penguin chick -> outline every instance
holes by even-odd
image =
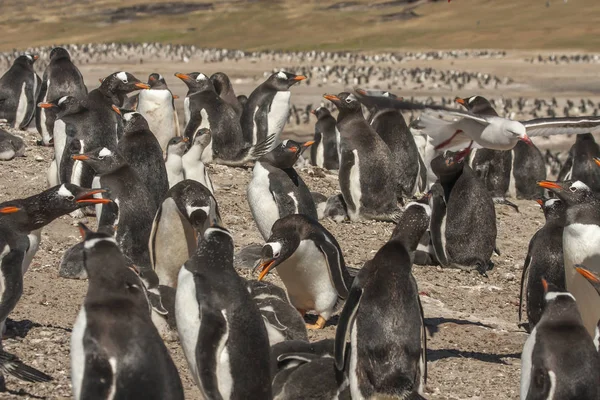
[[[187,149],[188,139],[183,137],[174,137],[169,140],[166,150],[165,165],[170,189],[179,182],[185,179],[184,174],[182,157],[183,157]]]
[[[206,167],[202,159],[202,154],[209,146],[212,140],[212,138],[210,130],[204,128],[199,130],[195,137],[192,140],[191,146],[183,156],[182,160],[184,175],[185,179],[189,179],[197,181],[206,187],[214,194],[214,188]]]
[[[0,161],[6,161],[11,160],[16,157],[23,157],[25,152],[26,147],[22,138],[11,134],[4,130],[0,128]]]
[[[322,329],[334,312],[339,299],[346,299],[352,279],[347,271],[342,252],[335,238],[320,224],[315,220],[303,214],[293,214],[280,219],[273,224],[272,233],[264,247],[258,280],[261,281],[271,270],[276,269],[285,287],[291,304],[304,316],[306,311],[313,310],[319,315],[316,324],[307,324],[308,329]]]

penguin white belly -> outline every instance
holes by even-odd
[[[73,164],[70,183],[72,183],[79,186],[81,185],[81,178],[83,166],[82,162],[78,160],[75,160]],[[80,154],[83,154],[85,151],[84,145],[84,141],[80,139]]]
[[[355,207],[355,210],[348,209],[350,218],[351,220],[355,220],[359,219],[361,204],[360,202],[362,195],[360,177],[360,162],[358,152],[355,148],[353,151],[354,157],[354,164],[351,168],[349,176],[349,188],[352,201]]]
[[[353,324],[351,334],[351,344],[349,370],[348,374],[349,376],[349,382],[351,398],[354,400],[360,400],[365,399],[360,391],[358,382],[357,365],[357,326],[356,321]]]
[[[190,115],[189,100],[190,102],[189,97],[186,97],[184,100],[184,125],[187,125],[190,119]]]
[[[181,344],[192,375],[197,385],[201,388],[196,357],[196,349],[201,322],[200,317],[200,312],[196,294],[196,288],[193,274],[183,266],[179,271],[175,303],[175,310],[177,326]]]
[[[252,179],[248,187],[248,200],[254,219],[261,234],[266,241],[270,235],[271,229],[273,225],[279,218],[279,209],[270,191],[269,176],[268,170],[263,167],[259,161],[254,166]]]
[[[41,239],[41,228],[31,232],[28,236],[29,243],[29,247],[25,255],[22,265],[22,270],[23,276],[28,269],[31,263],[33,258],[38,251]]]
[[[520,399],[526,399],[529,390],[531,379],[532,357],[536,342],[537,328],[534,328],[526,341],[522,351],[521,362],[521,374]]]
[[[42,108],[41,107],[38,111],[40,112],[40,123],[42,138],[44,144],[49,144],[50,142],[51,136],[47,128],[46,123],[46,110]],[[48,89],[42,101],[42,102],[46,103],[47,101],[48,93]],[[47,80],[47,89],[51,88],[50,87],[50,80]],[[60,163],[57,164],[60,165]]]
[[[47,177],[48,187],[52,187],[57,185],[59,184],[59,180],[58,167],[56,161],[57,160],[52,160],[48,167],[47,172]]]
[[[323,140],[322,138],[318,145],[316,153],[316,165],[319,167],[324,168],[324,147]]]
[[[267,318],[264,315],[262,316],[264,324],[267,330],[269,342],[269,345],[272,346],[285,340],[285,336],[274,326],[270,324]],[[262,314],[265,312],[273,313],[274,318],[278,320],[274,308],[271,306],[260,307],[259,310]],[[259,298],[255,298],[256,301]]]
[[[330,317],[338,300],[338,294],[332,283],[329,270],[323,253],[319,250],[312,240],[302,240],[293,254],[278,266],[276,270],[285,286],[290,302],[295,308],[315,311],[326,319]]]
[[[7,149],[7,150],[0,152],[0,160],[6,161],[11,160],[15,157],[16,153],[15,153],[14,149]]]
[[[593,224],[583,224],[575,223],[565,227],[563,235],[563,245],[566,288],[575,298],[585,326],[592,337],[594,336],[597,323],[600,318],[600,298],[591,284],[575,270],[574,265],[581,264],[585,266],[589,269],[596,272],[600,270],[600,226]]]
[[[512,198],[517,198],[516,183],[514,172],[515,153],[516,152],[512,151],[511,168],[510,172],[509,189],[509,196]]]
[[[167,172],[169,187],[173,186],[179,182],[185,179],[183,169],[183,162],[181,157],[176,155],[169,155],[165,161],[165,165]]]
[[[61,120],[56,120],[54,124],[53,133],[54,131],[54,141],[53,139],[54,144],[55,158],[58,168],[60,168],[62,158],[66,144],[66,124]]]
[[[28,104],[26,92],[26,84],[24,81],[22,87],[20,94],[16,112],[15,124],[15,128],[19,129],[20,126],[26,118]]]
[[[291,91],[278,91],[273,98],[268,114],[268,135],[276,134],[276,141],[278,141],[281,133],[287,122],[290,112],[290,105]]]
[[[70,347],[71,359],[71,378],[73,390],[73,396],[75,400],[80,400],[82,386],[85,370],[85,353],[83,341],[87,325],[87,319],[85,309],[83,306],[79,313],[72,330]]]
[[[217,348],[217,369],[216,373],[219,391],[223,399],[227,400],[231,398],[231,394],[233,390],[233,378],[231,373],[231,369],[228,349],[229,323],[227,319],[227,314],[225,310],[222,310],[221,312],[226,322],[226,331],[219,341]]]
[[[338,159],[341,163],[342,156],[341,155],[341,133],[337,127],[336,125],[335,129],[336,139],[336,146],[338,154]]]
[[[185,179],[190,179],[199,182],[207,188],[214,194],[214,190],[213,187],[212,182],[206,170],[205,164],[201,161],[197,161],[195,165],[192,166],[188,165],[185,169]]]
[[[137,111],[145,117],[148,123],[150,129],[157,139],[164,152],[168,142],[172,137],[176,136],[176,131],[174,123],[174,112],[171,92],[168,90],[145,90],[140,92],[138,107]]]
[[[103,204],[95,204],[95,209],[97,221],[100,221],[102,213],[103,208]],[[93,180],[92,181],[92,189],[101,188],[100,180],[100,176],[94,176]],[[95,198],[102,198],[102,194],[98,193],[93,196]]]

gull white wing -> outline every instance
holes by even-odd
[[[527,131],[527,135],[531,137],[542,136],[547,136],[565,134],[574,134],[593,133],[600,132],[600,117],[586,116],[588,117],[577,117],[549,118],[535,119],[521,122],[525,127]]]

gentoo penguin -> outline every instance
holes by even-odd
[[[356,220],[361,218],[389,221],[395,221],[400,213],[396,201],[397,173],[391,151],[373,128],[365,119],[362,113],[361,105],[353,94],[344,92],[337,95],[324,95],[325,98],[335,104],[339,111],[337,122],[337,128],[340,133],[337,138],[340,165],[339,180],[341,191],[348,209],[350,220]]]
[[[5,119],[10,126],[24,131],[33,118],[36,106],[36,101],[41,85],[41,80],[34,70],[33,66],[34,62],[38,59],[38,55],[24,54],[15,59],[11,67],[0,79],[0,119]]]
[[[415,202],[402,215],[398,224],[403,228],[380,249],[372,260],[366,262],[355,278],[347,300],[340,315],[335,340],[335,363],[338,370],[343,371],[345,366],[353,399],[368,399],[380,396],[393,396],[397,398],[405,398],[415,393],[423,393],[426,377],[426,335],[423,312],[419,298],[417,283],[412,275],[413,256],[420,239],[427,230],[429,219],[426,208]],[[351,344],[347,348],[348,338]]]
[[[299,311],[302,316],[308,311],[313,310],[319,315],[316,324],[307,324],[308,329],[322,329],[334,312],[339,299],[346,299],[351,282],[351,278],[347,270],[341,250],[336,240],[325,228],[314,219],[302,214],[292,214],[284,217],[276,221],[272,228],[272,233],[263,248],[262,261],[258,268],[261,272],[257,280],[261,281],[271,270],[276,269],[285,287],[291,304]]]
[[[468,270],[476,269],[482,274],[493,267],[490,258],[496,246],[497,231],[494,204],[491,196],[473,170],[463,161],[468,152],[463,151],[455,153],[447,151],[432,160],[431,168],[438,178],[437,189],[432,188],[430,233],[437,260],[442,267],[450,267]]]
[[[211,193],[214,193],[214,188],[206,166],[202,160],[202,155],[204,151],[210,144],[212,140],[211,131],[203,127],[191,141],[191,144],[189,148],[182,158],[182,163],[184,178],[194,180],[202,184],[209,189]]]
[[[245,143],[242,133],[239,117],[232,105],[219,97],[211,80],[205,75],[201,73],[183,74],[177,72],[176,76],[180,78],[189,88],[185,101],[185,105],[189,118],[183,135],[191,142],[202,129],[210,129],[212,138],[202,155],[202,161],[206,163],[213,162],[233,166],[240,166],[263,155],[270,149],[274,139],[273,135],[266,137],[258,143],[249,144]]]
[[[20,157],[24,156],[25,151],[26,147],[22,138],[15,135],[9,134],[5,129],[0,129],[0,160],[5,161],[11,160],[16,157]]]
[[[177,284],[177,279],[180,268],[193,254],[196,249],[196,236],[201,236],[206,228],[204,219],[200,218],[201,214],[218,213],[216,202],[210,191],[202,184],[193,180],[183,180],[171,188],[167,193],[154,218],[149,244],[152,267],[158,276],[160,284],[175,288]],[[191,223],[196,220],[196,225]]]
[[[600,274],[600,198],[584,183],[580,181],[566,181],[560,182],[540,181],[538,185],[555,193],[558,198],[566,204],[566,218],[563,236],[564,265],[566,288],[577,300],[577,305],[585,327],[593,337],[600,315],[600,298],[594,289],[589,284],[575,269],[576,264],[581,264],[591,271],[596,274]]]
[[[114,238],[108,234],[91,232],[82,226],[84,233],[84,265],[89,278],[88,290],[81,309],[75,322],[71,336],[71,377],[74,400],[86,399],[94,397],[132,399],[184,399],[183,387],[176,368],[163,341],[152,324],[148,296],[141,279],[120,251]]]
[[[219,97],[232,106],[238,116],[241,117],[243,108],[234,91],[233,87],[229,78],[225,73],[221,72],[217,72],[210,76],[210,81],[212,82],[216,92],[219,96]]]
[[[307,78],[301,75],[296,75],[282,71],[270,75],[268,79],[256,88],[250,95],[244,107],[241,119],[241,126],[243,133],[244,140],[248,143],[254,145],[263,141],[268,137],[274,134],[276,139],[270,148],[273,149],[280,141],[280,136],[287,121],[290,113],[290,101],[291,95],[290,88],[295,84]]]
[[[162,201],[169,188],[168,178],[162,150],[159,142],[150,129],[147,121],[141,113],[137,112],[130,112],[126,110],[121,110],[115,106],[113,106],[114,111],[123,117],[123,134],[117,145],[118,152],[123,156],[126,161],[136,172],[142,182],[151,194],[157,208]]]
[[[396,192],[399,199],[412,197],[417,192],[421,182],[419,182],[421,175],[418,150],[414,138],[405,121],[403,116],[399,110],[383,107],[376,106],[371,109],[371,114],[369,119],[369,123],[389,148],[391,152],[398,179]],[[385,91],[382,95],[388,97],[397,98],[397,96]]]
[[[336,120],[326,107],[320,107],[310,112],[317,117],[317,121],[315,125],[314,144],[311,148],[311,152],[310,157],[312,165],[329,170],[339,170],[339,165],[337,143],[337,135]]]
[[[600,156],[600,147],[590,133],[577,135],[576,140],[569,152],[569,156],[558,176],[559,181],[569,180],[574,181],[578,180],[583,182],[595,192],[600,192],[600,169],[594,164],[593,159]]]
[[[179,273],[175,307],[177,327],[184,352],[192,375],[204,398],[211,399],[223,398],[240,399],[271,399],[268,335],[258,309],[251,296],[242,278],[238,275],[233,266],[234,245],[232,236],[226,229],[220,226],[220,218],[215,214],[209,215],[210,226],[198,239],[198,248],[192,257],[184,264]]]
[[[67,49],[60,47],[55,47],[50,52],[50,61],[44,72],[40,92],[36,102],[47,103],[59,99],[65,96],[73,96],[79,99],[84,99],[88,92],[82,75],[79,70],[72,62],[70,54]],[[41,136],[41,143],[46,146],[51,145],[53,137],[54,128],[56,117],[56,109],[52,108],[42,108],[35,113],[37,131]]]
[[[294,307],[290,303],[284,290],[278,286],[265,281],[250,280],[247,284],[253,298],[256,303],[264,321],[268,334],[270,347],[283,341],[296,340],[308,342],[308,336],[304,320]]]
[[[167,146],[165,160],[165,166],[167,173],[168,180],[170,188],[184,179],[183,161],[182,159],[187,149],[188,143],[188,139],[183,137],[174,137],[169,140]]]
[[[570,293],[558,289],[551,284],[542,281],[546,290],[544,311],[540,320],[531,333],[524,345],[521,360],[521,377],[520,398],[528,400],[539,399],[590,400],[600,398],[600,359],[592,339],[587,333],[578,309],[574,296]]]
[[[272,151],[258,160],[255,164],[251,180],[248,186],[247,193],[248,203],[258,229],[265,240],[271,235],[271,226],[279,219],[292,214],[303,214],[318,220],[316,208],[309,189],[293,167],[302,151],[314,143],[310,141],[302,144],[291,140],[285,140]]]
[[[521,199],[537,199],[544,193],[536,184],[537,181],[546,179],[546,168],[544,159],[542,153],[533,143],[517,142],[512,151],[513,158],[511,172],[511,183],[509,189],[509,194],[513,197]]]
[[[140,91],[136,111],[140,113],[147,121],[150,130],[156,137],[163,152],[166,151],[167,145],[170,139],[174,136],[180,136],[178,116],[174,103],[174,97],[172,93],[169,89],[164,78],[159,73],[151,73],[148,79],[149,90]]]
[[[561,290],[565,291],[565,277],[563,247],[563,234],[566,218],[566,203],[557,198],[538,200],[544,212],[546,224],[534,234],[529,244],[528,251],[523,268],[521,283],[519,310],[519,322],[521,317],[524,284],[526,283],[527,316],[529,324],[529,332],[537,324],[542,315],[545,293],[541,282],[543,278]]]

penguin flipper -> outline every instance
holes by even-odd
[[[524,263],[520,287],[519,311],[519,322],[521,322],[522,318],[522,313],[523,293],[523,289],[527,274],[528,269],[531,263],[531,256],[529,252],[528,253]]]
[[[336,370],[341,371],[344,369],[347,350],[346,344],[359,307],[360,300],[363,293],[363,289],[360,281],[358,277],[356,277],[351,288],[342,311],[340,315],[336,332],[334,348],[335,362]]]
[[[219,343],[224,343],[227,338],[227,322],[224,315],[206,304],[203,304],[200,310],[200,317],[201,323],[198,335],[196,350],[196,360],[202,360],[202,367],[198,371],[201,390],[205,398],[210,399],[222,399],[218,386],[217,369]]]
[[[173,117],[174,121],[173,121],[175,128],[175,130],[174,135],[178,137],[182,136],[181,135],[181,130],[178,117],[178,114],[174,106],[173,109]]]
[[[25,364],[16,356],[4,351],[0,351],[0,370],[4,373],[9,374],[21,380],[28,382],[48,382],[53,380],[52,377],[36,369]]]
[[[427,382],[427,333],[425,325],[424,311],[420,299],[419,295],[417,295],[418,303],[421,316],[421,356],[420,354],[421,373],[419,385],[419,391],[421,394]]]
[[[435,256],[439,264],[443,267],[447,267],[449,263],[447,259],[442,239],[442,234],[441,225],[446,214],[446,204],[444,198],[441,194],[433,194],[431,199],[432,203],[431,210],[430,235],[431,241]]]
[[[195,135],[200,127],[202,122],[202,117],[198,114],[197,113],[190,116],[190,119],[187,124],[184,131],[184,137],[187,137],[190,141],[190,143],[193,143],[193,138],[194,140]]]
[[[321,356],[316,354],[310,353],[299,352],[295,353],[285,353],[278,356],[277,359],[278,369],[281,370],[288,363],[292,362],[296,362],[302,364],[308,363],[316,359],[321,358]]]
[[[84,338],[86,341],[86,354],[84,366],[84,371],[90,371],[87,373],[84,372],[83,381],[81,382],[80,399],[88,399],[99,400],[108,398],[114,377],[113,371],[106,353],[98,344],[96,340],[90,337],[86,334]]]
[[[325,257],[327,263],[330,279],[340,298],[344,299],[348,297],[348,290],[346,278],[350,279],[348,271],[344,271],[345,267],[343,260],[336,246],[328,241],[319,244],[319,249]]]

